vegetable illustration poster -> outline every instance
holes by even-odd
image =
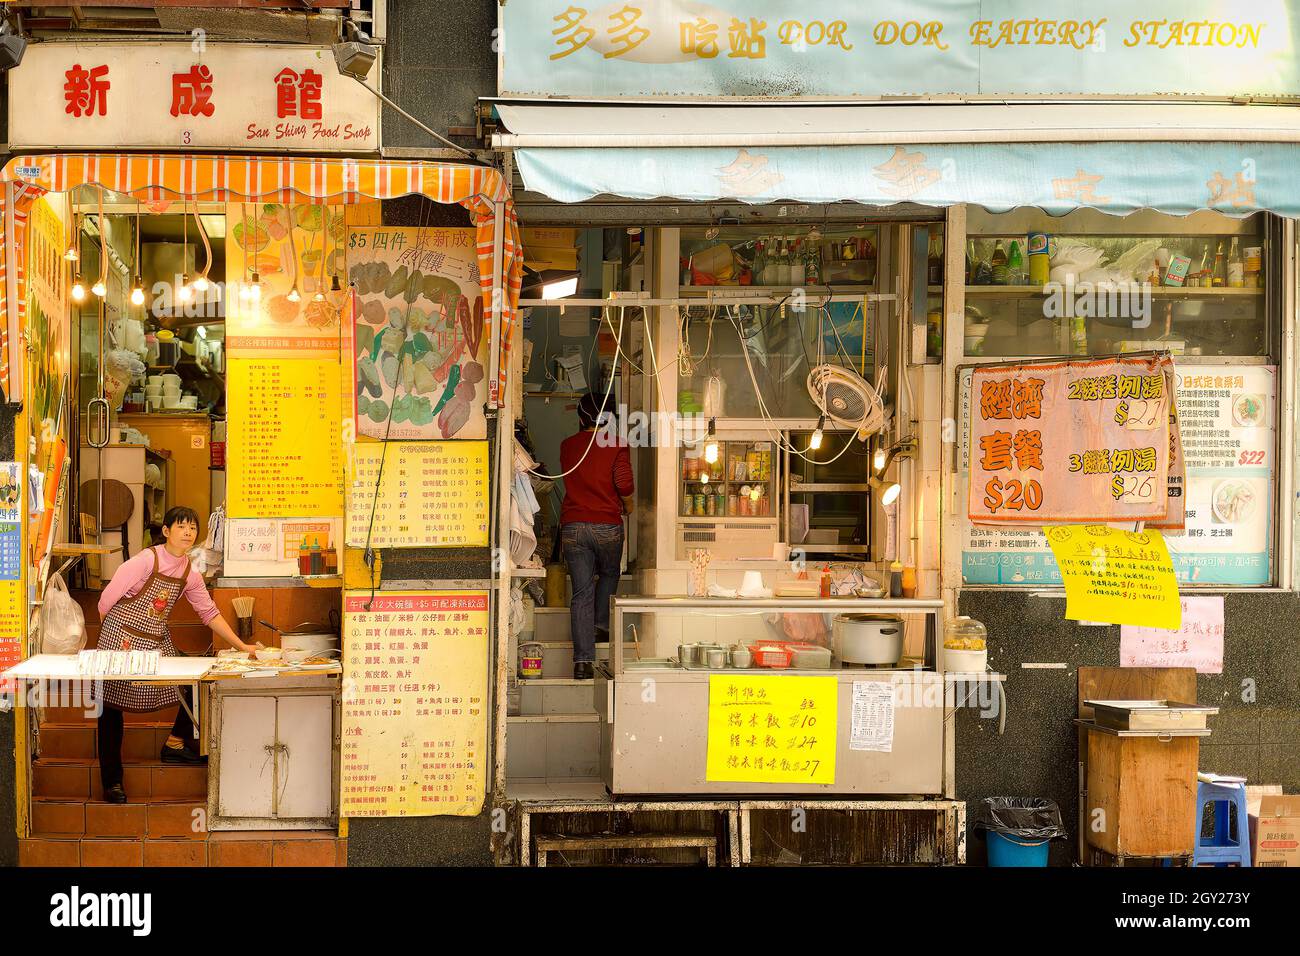
[[[375,226],[348,230],[347,269],[355,290],[356,419],[358,435],[381,439],[482,439],[487,436],[483,407],[486,400],[485,364],[487,351],[474,229]]]
[[[347,300],[343,242],[345,232],[343,207],[302,204],[256,203],[232,203],[227,206],[228,233],[226,238],[228,343],[229,352],[247,357],[303,357],[312,352],[338,354],[341,316]]]

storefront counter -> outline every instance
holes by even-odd
[[[598,668],[594,693],[601,734],[601,773],[613,794],[717,794],[940,795],[952,790],[946,772],[953,709],[996,693],[996,675],[946,674],[917,667],[876,668],[844,663],[832,656],[830,668],[707,667],[681,662],[678,642],[708,636],[725,646],[769,644],[789,639],[790,617],[819,626],[838,613],[919,614],[934,622],[943,607],[939,600],[832,598],[628,598],[615,598],[610,630],[624,639],[612,641],[610,662]]]

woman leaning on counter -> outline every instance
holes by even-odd
[[[242,642],[221,616],[198,572],[192,569],[187,554],[193,546],[200,528],[197,513],[187,507],[173,507],[164,515],[162,531],[166,543],[142,551],[118,567],[97,605],[102,621],[97,647],[101,650],[159,650],[163,656],[179,656],[171,641],[168,619],[182,594],[207,626],[228,645],[250,653],[253,647]],[[183,695],[186,705],[193,706],[189,693],[172,686],[133,684],[128,681],[105,681],[100,691],[102,705],[98,723],[98,753],[104,797],[110,803],[126,803],[121,752],[124,722],[123,711],[149,712],[180,704]],[[192,721],[185,706],[181,706],[159,758],[167,763],[202,764],[207,759],[199,754]]]

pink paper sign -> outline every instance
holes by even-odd
[[[1198,673],[1219,674],[1223,670],[1224,600],[1222,596],[1181,597],[1182,625],[1178,630],[1167,630],[1141,626],[1125,625],[1121,627],[1120,660],[1123,667],[1194,667]]]

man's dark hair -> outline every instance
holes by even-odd
[[[198,530],[202,528],[198,515],[194,509],[183,506],[176,506],[171,508],[165,513],[162,523],[163,528],[170,528],[179,523],[192,523]]]
[[[597,396],[593,393],[587,393],[582,396],[578,403],[577,410],[580,425],[582,429],[594,428],[599,425],[602,415],[602,398]]]

